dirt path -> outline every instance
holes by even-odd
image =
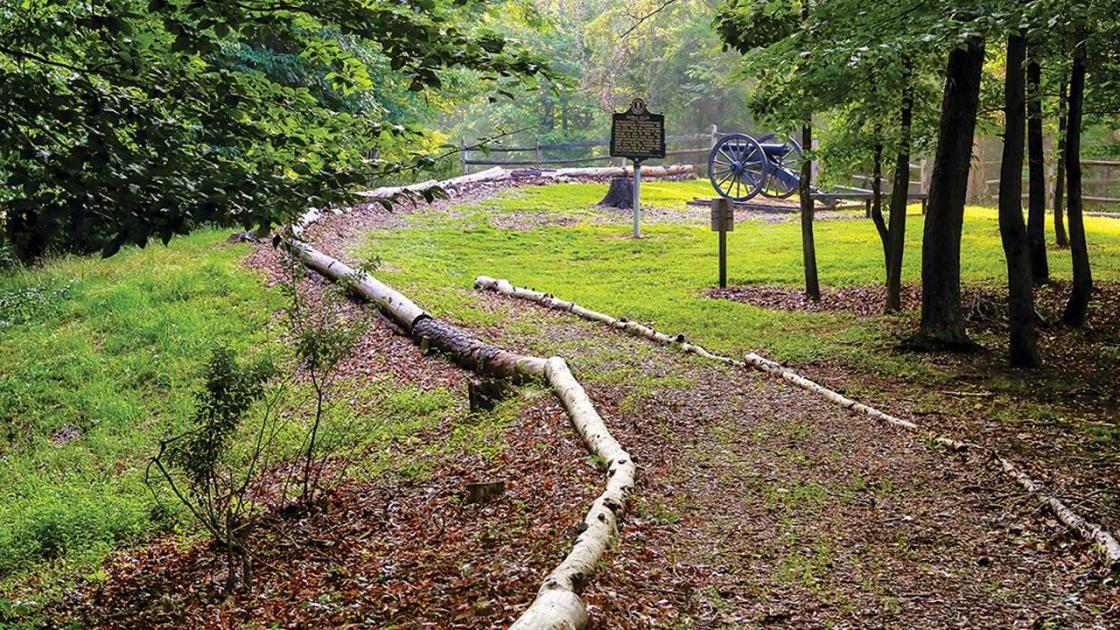
[[[1039,515],[1014,485],[980,465],[949,456],[910,435],[839,409],[787,384],[759,374],[715,367],[552,313],[505,303],[506,307],[543,327],[529,351],[565,353],[577,374],[590,379],[589,392],[640,466],[641,481],[617,549],[586,595],[598,627],[901,627],[1113,627],[1120,622],[1120,593],[1095,577],[1092,553],[1051,520]],[[566,339],[561,345],[539,339]]]

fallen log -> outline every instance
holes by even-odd
[[[781,378],[841,406],[922,435],[926,439],[955,451],[971,448],[985,453],[996,466],[1053,513],[1058,520],[1093,545],[1110,571],[1120,573],[1120,544],[1112,534],[1099,525],[1088,521],[1068,507],[1059,499],[1045,492],[1043,486],[992,449],[962,442],[943,435],[936,434],[914,423],[853,400],[818,384],[777,363],[754,353],[748,353],[742,361],[712,353],[700,346],[686,342],[683,334],[669,335],[656,331],[651,327],[584,308],[572,302],[558,299],[550,294],[514,286],[507,281],[480,275],[475,282],[475,289],[487,290],[511,297],[532,302],[553,310],[571,313],[585,319],[598,322],[659,344],[676,346],[683,352],[696,354],[722,363],[739,367],[749,366]]]
[[[564,168],[552,170],[541,170],[537,177],[556,179],[564,177],[575,178],[633,177],[634,170],[632,166],[623,167],[586,167]],[[671,165],[647,166],[641,166],[641,177],[665,177],[683,175],[695,173],[693,165],[673,164]]]
[[[477,173],[469,174],[441,181],[433,179],[411,185],[394,187],[383,187],[368,191],[360,192],[356,194],[369,200],[390,199],[403,194],[418,194],[437,187],[444,190],[453,190],[464,185],[483,182],[501,181],[511,178],[510,172],[500,167],[494,167]]]
[[[583,388],[573,376],[564,360],[558,357],[540,358],[508,351],[479,340],[461,328],[434,318],[402,294],[372,277],[318,251],[302,241],[288,238],[283,244],[305,265],[331,280],[345,284],[351,292],[376,306],[416,341],[441,350],[463,368],[516,381],[541,378],[546,381],[560,400],[587,448],[606,462],[607,480],[605,489],[592,504],[584,519],[584,527],[567,555],[542,583],[534,600],[512,627],[519,629],[558,628],[584,628],[588,620],[586,605],[579,596],[618,529],[618,520],[623,510],[625,498],[635,483],[636,467],[626,450],[614,439]]]

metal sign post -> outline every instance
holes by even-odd
[[[641,203],[640,199],[641,165],[643,160],[652,158],[659,159],[665,156],[664,115],[649,112],[643,99],[635,98],[626,112],[612,114],[610,156],[633,159],[634,171],[633,212],[633,238],[640,238]]]
[[[633,160],[634,170],[633,210],[633,238],[640,238],[640,222],[641,210],[640,195],[641,173],[641,161],[640,157]]]
[[[734,212],[729,200],[722,198],[711,199],[711,222],[712,230],[718,232],[719,246],[719,288],[726,288],[727,284],[726,261],[726,234],[734,229]]]

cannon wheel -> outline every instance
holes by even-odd
[[[800,177],[800,171],[803,154],[801,146],[795,139],[785,134],[767,133],[757,139],[760,144],[769,143],[776,144],[780,142],[788,149],[783,156],[769,160],[778,167],[785,168],[793,172],[796,176]],[[786,199],[798,191],[781,180],[769,175],[760,193],[766,197]]]
[[[755,139],[745,134],[735,133],[723,136],[716,144],[709,155],[708,166],[709,175],[712,185],[721,196],[733,201],[747,201],[759,193],[766,180],[769,167],[761,146]]]

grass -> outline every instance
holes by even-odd
[[[779,312],[730,301],[705,299],[702,292],[716,283],[718,240],[705,221],[644,225],[642,240],[630,240],[627,217],[589,208],[606,192],[603,184],[559,184],[545,187],[510,191],[493,200],[458,207],[450,216],[437,213],[415,213],[413,227],[372,233],[354,257],[378,258],[387,266],[382,278],[411,294],[432,311],[470,323],[493,325],[502,315],[477,308],[466,289],[479,274],[508,279],[515,284],[545,290],[597,310],[650,322],[669,332],[687,331],[691,337],[719,352],[738,353],[762,347],[781,361],[810,361],[838,355],[900,373],[924,369],[911,360],[884,356],[880,349],[896,340],[877,322],[865,324],[845,314]],[[795,287],[803,283],[799,224],[740,221],[729,236],[729,283],[737,285],[781,285]],[[878,285],[883,279],[881,246],[870,220],[818,222],[815,229],[821,280],[826,286]],[[962,280],[967,284],[998,286],[1007,281],[995,210],[970,206],[966,213],[962,243]],[[1120,277],[1120,221],[1090,217],[1085,220],[1096,280],[1113,282]],[[686,200],[711,191],[704,181],[644,184],[643,199],[651,205],[682,209]],[[904,282],[919,282],[923,219],[914,206],[908,219]],[[487,218],[505,213],[579,218],[577,225],[564,227],[545,225],[531,229],[498,229]],[[1071,277],[1068,252],[1054,251],[1050,257],[1053,278]]]
[[[243,353],[282,353],[273,314],[284,304],[280,292],[265,286],[264,278],[241,264],[250,247],[224,244],[225,232],[205,230],[163,246],[127,249],[107,260],[72,256],[50,261],[39,268],[16,270],[0,280],[0,593],[56,592],[79,574],[97,575],[96,565],[116,545],[142,540],[155,533],[189,524],[168,496],[154,496],[143,481],[146,464],[161,437],[183,429],[189,418],[201,368],[215,344],[225,344]],[[454,396],[446,390],[423,391],[384,380],[344,384],[328,443],[341,452],[366,445],[406,443],[408,437],[453,412]],[[495,448],[493,436],[498,421],[484,418],[455,439],[463,447]],[[364,462],[357,474],[374,475],[399,465],[388,455]],[[11,602],[0,596],[0,623]],[[400,472],[422,475],[424,470]]]

